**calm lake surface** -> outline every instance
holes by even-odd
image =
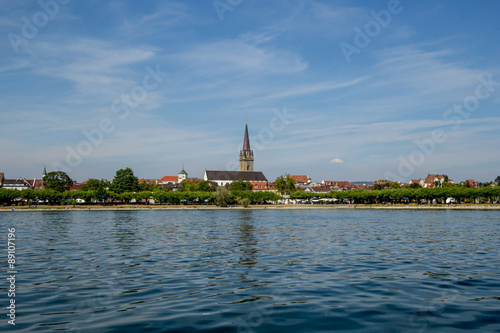
[[[2,232],[2,270],[0,330],[13,330],[7,323],[7,228],[16,227],[16,331],[147,332],[400,332],[500,332],[500,211],[328,210],[223,210],[0,212],[0,225]]]

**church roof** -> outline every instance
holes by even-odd
[[[159,183],[166,182],[177,182],[178,180],[178,176],[165,176],[158,180]]]
[[[250,144],[248,132],[248,127],[246,123],[245,128],[245,133],[244,137],[243,150],[245,151],[249,151],[250,149]]]
[[[221,171],[205,170],[208,181],[222,180],[231,181],[239,180],[240,179],[244,181],[263,181],[267,182],[267,179],[262,172],[258,171]]]

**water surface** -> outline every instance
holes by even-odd
[[[0,226],[6,243],[6,228],[15,226],[17,239],[17,330],[42,332],[63,331],[101,332],[318,332],[398,332],[402,331],[479,332],[500,332],[500,211],[330,210],[169,210],[165,211],[92,211],[0,212]],[[9,330],[4,310],[0,329]],[[5,304],[7,290],[5,283],[0,291]],[[7,269],[5,245],[1,263]]]

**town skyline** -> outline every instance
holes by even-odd
[[[398,1],[359,1],[353,4],[337,1],[244,1],[223,7],[192,1],[87,3],[47,0],[39,2],[4,1],[0,6],[0,45],[4,51],[0,56],[0,115],[2,122],[0,153],[0,170],[11,178],[37,176],[43,168],[66,171],[72,179],[81,181],[91,178],[112,179],[116,170],[130,166],[139,178],[157,178],[178,172],[184,164],[190,175],[201,177],[205,170],[237,170],[241,141],[241,132],[247,118],[255,159],[255,170],[262,171],[271,180],[285,173],[306,174],[316,180],[370,181],[388,178],[406,183],[431,173],[447,174],[454,180],[492,181],[499,173],[500,157],[497,146],[499,137],[500,69],[496,55],[500,50],[500,41],[493,37],[500,30],[498,1],[466,3]]]

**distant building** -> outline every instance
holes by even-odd
[[[412,185],[412,184],[416,184],[420,186],[423,186],[425,182],[425,180],[423,179],[417,179],[415,180],[410,180],[409,184]]]
[[[244,137],[243,148],[240,152],[240,159],[239,157],[240,165],[240,171],[245,172],[253,172],[254,170],[254,159],[253,150],[250,149],[250,142],[248,132],[248,127],[246,123],[245,128],[245,132]]]
[[[311,182],[311,180],[308,175],[288,175],[289,178],[293,179],[298,186],[305,185],[309,185]]]
[[[448,177],[444,175],[432,174],[428,174],[428,176],[424,179],[424,183],[423,186],[426,187],[442,187],[445,182],[453,183],[452,179],[447,179]]]
[[[268,183],[267,179],[262,172],[258,171],[218,171],[206,170],[204,176],[204,180],[209,181],[215,182],[219,186],[223,186],[231,183],[234,181],[240,180],[252,182],[257,183],[261,183],[263,185]]]
[[[44,184],[43,179],[36,179],[36,178],[32,180],[27,180],[28,183],[30,183],[32,189],[35,190],[43,190],[44,188]]]
[[[6,179],[4,178],[2,182],[2,188],[5,189],[12,189],[19,190],[32,189],[31,185],[27,180],[23,178],[11,179]]]
[[[74,181],[73,182],[69,189],[71,191],[76,191],[81,190],[82,186],[87,183],[86,182],[86,181],[81,183]]]
[[[138,179],[138,183],[140,184],[144,183],[149,184],[154,184],[156,185],[158,180],[154,179],[146,179],[140,178],[142,179]]]
[[[243,148],[240,152],[239,158],[240,164],[240,171],[228,171],[206,170],[205,169],[204,180],[214,182],[219,186],[224,186],[238,180],[249,181],[252,185],[254,190],[269,190],[270,187],[267,179],[261,171],[254,171],[254,156],[250,146],[250,143],[247,124],[245,126],[245,131],[243,144]]]
[[[350,181],[333,181],[323,180],[321,183],[325,186],[329,186],[331,190],[336,191],[344,191],[356,189],[357,187],[349,182]]]
[[[187,173],[184,169],[184,166],[180,172],[179,172],[177,176],[165,176],[155,182],[162,187],[165,187],[162,185],[170,185],[166,187],[168,187],[172,188],[171,184],[172,185],[177,185],[187,178],[188,174]]]
[[[472,179],[467,179],[469,180],[463,181],[461,183],[462,185],[467,187],[478,188],[479,188],[479,183],[476,181]]]
[[[314,186],[308,187],[304,189],[305,192],[320,193],[327,193],[333,190],[328,186],[322,185],[318,186]]]
[[[179,171],[177,182],[178,183],[180,184],[182,181],[186,179],[188,174],[187,173],[184,169],[184,166],[180,172]]]

